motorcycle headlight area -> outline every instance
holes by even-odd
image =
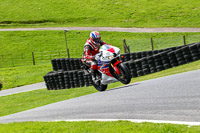
[[[107,59],[113,59],[114,57],[114,55],[110,55],[112,56],[107,56]]]

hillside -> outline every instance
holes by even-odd
[[[120,1],[122,0],[101,0],[97,1],[87,0],[72,0],[68,1],[64,0],[56,0],[58,1],[47,0],[43,1],[39,0],[30,1],[26,0],[17,0],[13,1],[9,0],[0,0],[0,28],[13,27],[35,27],[58,26],[98,26],[125,27],[200,27],[200,20],[199,22],[200,14],[200,1],[196,0],[185,1],[179,0],[174,1],[168,0],[133,0],[135,1],[126,0]]]

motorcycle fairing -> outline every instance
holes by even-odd
[[[103,74],[105,74],[111,77],[113,77],[110,72],[109,70],[110,64],[111,63],[107,61],[103,61],[99,60],[98,63],[98,70]]]

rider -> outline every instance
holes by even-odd
[[[90,33],[90,37],[86,42],[84,46],[84,50],[83,55],[81,61],[85,64],[90,67],[91,72],[92,76],[92,80],[95,81],[99,79],[96,79],[97,62],[95,59],[95,55],[98,53],[99,53],[100,46],[104,45],[105,44],[110,45],[101,40],[101,36],[99,32],[97,31],[93,31]]]

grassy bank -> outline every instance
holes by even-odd
[[[17,133],[26,132],[42,132],[40,133],[47,132],[60,132],[87,133],[103,133],[101,132],[108,133],[120,133],[124,132],[145,133],[168,133],[166,132],[171,133],[171,132],[176,133],[195,133],[200,132],[200,126],[195,126],[189,127],[186,125],[165,124],[144,123],[134,123],[127,121],[104,122],[89,121],[85,122],[30,122],[22,123],[24,122],[18,123],[4,124],[0,124],[0,131],[3,132],[13,132]]]
[[[92,1],[92,0],[77,1],[75,0],[67,1],[63,0],[53,1],[49,0],[43,1],[39,0],[29,1],[20,1],[0,0],[0,28],[17,27],[25,27],[66,26],[100,26],[123,27],[200,27],[199,16],[200,12],[199,8],[200,2],[197,0],[184,1],[180,0],[173,1],[169,0],[150,0],[152,1],[144,0],[137,0],[133,1],[127,0],[120,1],[120,0],[113,1],[107,0]]]

